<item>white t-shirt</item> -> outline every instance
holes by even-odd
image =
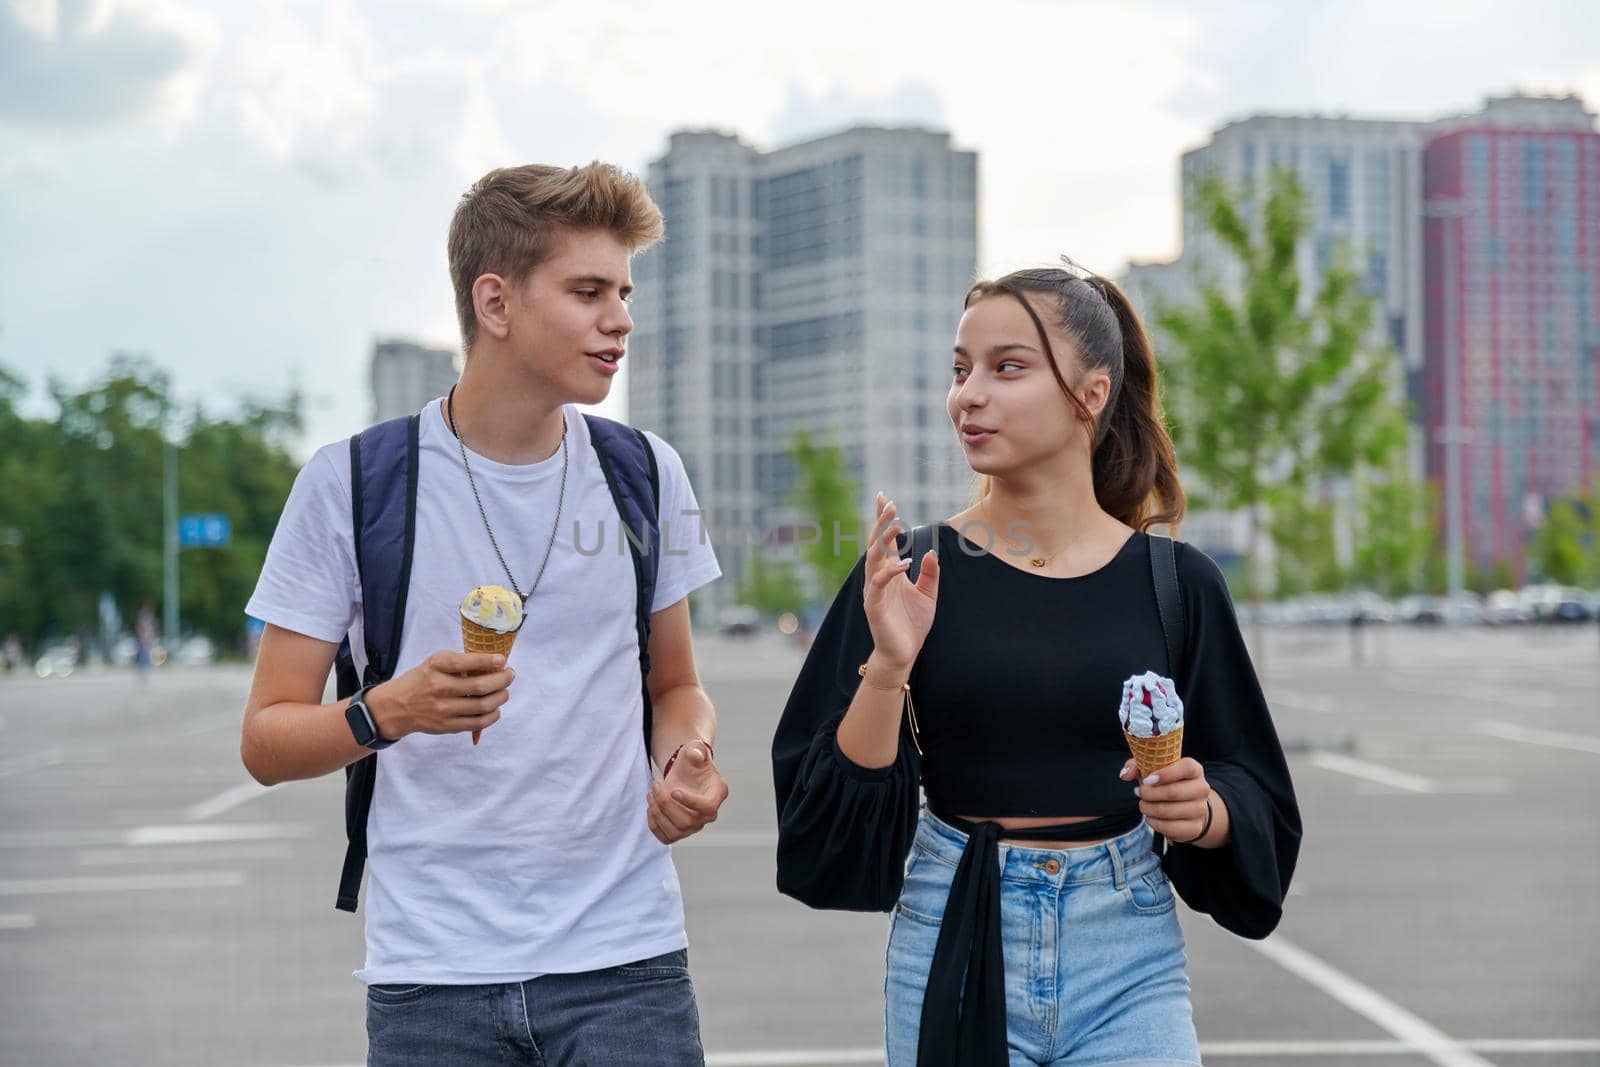
[[[473,747],[469,734],[410,734],[380,753],[368,828],[367,962],[355,976],[368,983],[480,984],[599,969],[673,951],[686,945],[679,885],[669,852],[647,829],[646,806],[651,773],[644,747],[633,566],[625,535],[580,411],[565,408],[570,460],[560,531],[508,662],[517,674],[500,718]],[[246,612],[269,623],[329,642],[351,635],[358,668],[364,666],[359,585],[354,562],[348,441],[320,448],[297,477]],[[435,401],[422,410],[415,547],[397,675],[440,650],[461,650],[459,602],[476,584],[508,585],[472,495],[455,441]],[[550,536],[561,479],[560,449],[551,458],[526,466],[503,465],[471,453],[472,471],[500,548],[523,591],[533,582]],[[670,445],[648,433],[658,463],[662,544],[653,610],[660,611],[721,575],[681,459]]]

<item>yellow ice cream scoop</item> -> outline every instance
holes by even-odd
[[[463,620],[499,634],[514,632],[520,626],[522,619],[522,601],[516,594],[498,585],[487,585],[474,587],[461,602],[460,610]]]

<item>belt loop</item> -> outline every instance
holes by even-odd
[[[1122,854],[1117,842],[1113,840],[1102,846],[1107,849],[1113,870],[1114,886],[1119,890],[1126,888],[1127,883]]]
[[[1124,845],[1128,851],[1127,859],[1130,865],[1136,865],[1146,859],[1146,854],[1154,851],[1154,840],[1155,836],[1148,823],[1141,819],[1139,826],[1123,837]]]

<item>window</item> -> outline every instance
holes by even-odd
[[[1350,166],[1347,160],[1330,160],[1328,164],[1328,218],[1335,220],[1348,220],[1351,214],[1350,193]]]

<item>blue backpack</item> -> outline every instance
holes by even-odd
[[[336,694],[343,700],[360,688],[388,680],[396,673],[415,541],[420,415],[412,415],[377,424],[350,438],[352,514],[356,563],[362,594],[366,670],[358,675],[347,636],[335,660]],[[626,533],[636,580],[636,613],[646,758],[648,762],[653,715],[648,689],[650,616],[659,564],[659,477],[654,453],[642,431],[594,415],[584,415],[604,476]],[[378,753],[373,753],[346,767],[345,823],[348,843],[335,908],[355,913],[367,853],[366,826],[373,793]]]

